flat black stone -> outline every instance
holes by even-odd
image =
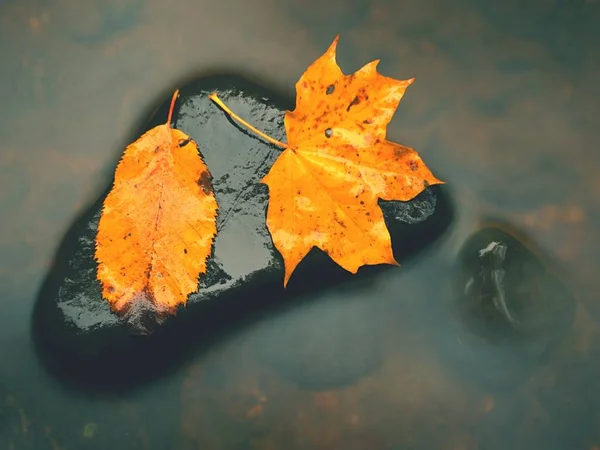
[[[136,335],[142,323],[137,316],[125,321],[112,313],[107,302],[102,299],[100,286],[96,279],[96,264],[94,260],[94,243],[102,202],[108,191],[72,226],[65,237],[40,293],[34,314],[33,333],[38,351],[43,360],[63,376],[73,373],[83,373],[86,379],[123,380],[126,373],[139,384],[141,373],[151,375],[171,367],[193,348],[205,346],[218,337],[276,305],[293,304],[298,295],[353,278],[319,250],[313,249],[293,274],[285,292],[283,288],[283,262],[273,246],[265,222],[268,188],[259,182],[282,151],[238,126],[207,97],[213,90],[235,112],[274,138],[284,140],[283,115],[286,109],[294,109],[294,99],[277,94],[243,77],[225,74],[207,77],[183,86],[174,114],[174,125],[196,141],[213,177],[213,185],[219,206],[218,233],[206,275],[202,278],[198,293],[191,295],[185,308],[180,308],[176,316],[167,318],[160,326],[148,327],[149,336]],[[380,202],[392,238],[395,257],[401,263],[435,241],[447,229],[452,217],[450,203],[443,186],[431,186],[410,202]],[[151,119],[133,139],[166,120],[170,95],[154,113]],[[393,268],[389,266],[362,267],[356,277],[367,277]]]

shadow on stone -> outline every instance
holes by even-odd
[[[366,280],[390,270],[402,270],[387,266],[364,267],[354,276],[344,271],[319,250],[313,249],[293,274],[286,291],[282,288],[283,268],[281,257],[273,248],[265,222],[268,193],[267,187],[259,183],[281,151],[240,128],[207,98],[213,90],[238,114],[276,139],[284,140],[283,115],[286,109],[293,109],[295,100],[273,92],[247,77],[223,73],[209,75],[187,84],[181,90],[172,125],[191,136],[196,142],[213,176],[213,184],[219,205],[218,232],[206,275],[201,280],[198,293],[191,295],[185,308],[180,308],[176,316],[167,318],[147,335],[132,334],[125,321],[111,312],[107,302],[102,299],[94,258],[94,240],[102,202],[109,189],[76,220],[65,236],[39,294],[33,316],[32,333],[39,357],[56,377],[72,386],[103,392],[126,389],[170,372],[186,359],[255,320],[298,304],[300,299],[310,298],[310,292],[355,278]],[[401,263],[433,243],[448,227],[452,219],[452,206],[443,186],[432,186],[410,202],[381,202],[397,259]],[[153,126],[166,122],[170,92],[131,141]]]

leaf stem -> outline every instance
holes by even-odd
[[[220,100],[216,92],[211,93],[208,97],[225,111],[229,115],[235,120],[259,136],[271,143],[285,149],[288,145],[277,140],[267,135],[250,124],[233,112]]]
[[[169,127],[171,126],[172,116],[174,109],[175,103],[179,94],[179,90],[176,90],[173,95],[170,106],[168,114],[167,122],[166,122]]]

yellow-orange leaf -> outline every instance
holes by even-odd
[[[405,201],[411,200],[428,186],[443,183],[434,176],[413,149],[386,140],[386,129],[406,89],[414,80],[398,80],[383,76],[376,71],[377,61],[373,61],[351,75],[344,75],[335,60],[338,36],[329,49],[306,70],[296,85],[297,95],[295,110],[286,112],[284,121],[288,144],[273,142],[285,148],[262,181],[268,185],[270,196],[267,214],[267,224],[275,246],[283,257],[285,265],[284,286],[300,262],[314,246],[322,249],[340,266],[354,274],[362,265],[397,264],[392,251],[391,240],[377,199]],[[210,97],[246,126],[244,121],[231,113],[214,94]]]
[[[199,275],[206,272],[206,261],[210,254],[216,230],[217,205],[212,186],[210,173],[200,155],[196,143],[184,133],[170,126],[173,108],[178,92],[174,93],[167,122],[150,130],[127,147],[116,170],[114,184],[104,203],[98,227],[95,256],[98,262],[97,276],[102,286],[102,294],[116,312],[125,313],[134,307],[153,308],[160,314],[173,313],[178,305],[185,304],[189,294],[197,291]]]

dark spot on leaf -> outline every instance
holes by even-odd
[[[183,249],[184,254],[187,254],[188,252],[186,248]]]
[[[331,128],[327,128],[325,131],[325,135],[328,139],[329,138],[332,136],[333,132]]]
[[[131,236],[131,233],[130,232],[126,234],[123,238],[124,239],[126,239]]]
[[[369,125],[372,124],[372,120],[368,119],[366,119],[361,123]]]
[[[329,95],[333,93],[335,89],[335,86],[333,84],[328,86],[326,91],[326,95]]]
[[[324,117],[327,113],[327,111],[323,111],[318,117],[317,116],[314,120],[316,124],[320,123]]]
[[[108,285],[107,290],[109,293],[113,293],[115,290],[114,286],[109,286]]]
[[[154,151],[155,154],[158,153],[159,150],[159,146],[155,146]]]
[[[180,148],[183,147],[188,144],[191,140],[191,138],[186,138],[188,139],[183,139],[178,142],[178,145]]]
[[[352,106],[356,105],[360,103],[360,100],[358,96],[355,96],[353,100],[351,101],[346,110],[348,112]]]
[[[343,228],[347,228],[346,226],[341,220],[336,217],[335,219],[336,223],[337,223]]]
[[[361,200],[360,203],[362,205],[364,205],[365,202]]]
[[[406,153],[406,149],[402,147],[396,147],[394,150],[394,155],[396,158],[400,158]]]
[[[409,160],[411,161],[408,161],[408,165],[412,171],[416,171],[418,169],[418,165],[417,161],[413,160]]]
[[[370,212],[366,212],[366,216],[370,216]]]
[[[205,171],[200,174],[200,176],[197,182],[205,194],[209,194],[212,190],[212,177],[209,172]]]

